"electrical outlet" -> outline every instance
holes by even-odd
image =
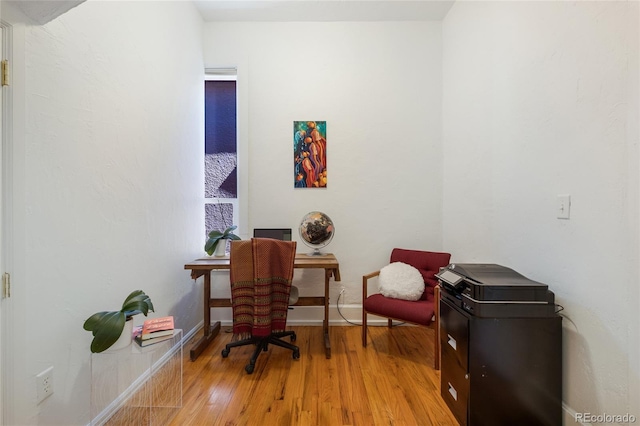
[[[39,404],[53,393],[53,365],[36,376],[37,403]]]

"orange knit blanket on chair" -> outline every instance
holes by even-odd
[[[264,337],[274,332],[285,331],[289,297],[293,275],[293,268],[296,250],[296,242],[261,238],[254,238],[250,240],[231,241],[230,272],[233,318],[233,340],[244,339],[250,337]]]

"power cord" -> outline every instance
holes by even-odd
[[[348,320],[341,312],[339,303],[342,296],[345,291],[344,287],[339,294],[339,295],[336,302],[336,306],[339,313],[342,318],[348,323],[352,325],[361,326],[363,325],[361,324],[355,323]]]
[[[339,303],[342,296],[345,291],[344,287],[339,294],[336,303],[336,307],[340,315],[347,323],[352,324],[350,325],[362,326],[362,324],[355,323],[348,320],[341,312]],[[406,324],[405,322],[399,322],[401,323],[392,324],[393,327],[400,326]]]
[[[555,311],[556,315],[557,314],[568,321],[575,327],[576,331],[578,330],[577,324],[567,315],[568,314],[561,312],[565,310],[564,306],[561,305],[556,303],[555,305],[557,309]]]

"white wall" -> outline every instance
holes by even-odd
[[[565,309],[565,402],[576,411],[623,413],[638,408],[638,200],[637,3],[457,3],[443,23],[262,23],[206,24],[203,41],[200,19],[187,2],[86,2],[44,27],[19,26],[23,74],[15,74],[16,136],[14,154],[14,298],[18,347],[15,376],[16,424],[81,424],[89,421],[89,335],[80,325],[94,311],[118,308],[127,292],[140,287],[151,295],[159,315],[174,314],[179,326],[189,330],[201,320],[201,286],[191,281],[181,265],[202,253],[202,66],[238,66],[244,124],[240,136],[247,142],[249,170],[240,180],[250,190],[244,236],[255,226],[296,226],[304,213],[315,209],[327,212],[336,222],[337,234],[329,249],[339,256],[347,303],[360,303],[360,276],[385,264],[392,246],[451,251],[455,261],[488,261],[507,265],[532,278],[549,284]],[[328,120],[329,186],[325,191],[292,189],[292,121]],[[53,364],[56,394],[36,406],[34,375]],[[572,217],[568,222],[555,219],[555,195],[572,194]],[[318,286],[299,282],[305,293]]]
[[[238,88],[248,100],[248,119],[245,123],[249,148],[249,171],[239,179],[248,179],[249,194],[248,219],[241,231],[248,235],[253,227],[292,227],[301,251],[308,249],[298,237],[297,228],[305,213],[314,210],[326,212],[336,224],[336,236],[326,250],[336,254],[340,262],[342,282],[332,288],[332,310],[339,288],[346,287],[344,303],[361,303],[361,276],[386,264],[393,247],[439,250],[441,246],[441,31],[440,22],[319,23],[277,23],[209,23],[205,25],[204,53],[206,66],[238,66]],[[327,120],[328,189],[293,189],[293,124],[295,120]],[[303,295],[321,294],[322,276],[307,270],[303,276],[295,275]],[[294,318],[303,307],[292,312]]]
[[[575,412],[640,415],[638,343],[639,326],[638,263],[638,2],[457,2],[443,21],[444,103],[443,112],[444,179],[443,248],[452,252],[457,262],[489,262],[509,266],[532,279],[549,284],[564,309],[563,400]],[[571,219],[556,219],[556,195],[571,194]]]
[[[201,306],[202,290],[183,268],[184,263],[202,254],[203,189],[202,110],[202,21],[192,5],[186,2],[112,2],[88,1],[43,27],[15,23],[19,38],[16,80],[16,131],[14,156],[15,242],[12,303],[23,309],[16,310],[16,333],[15,412],[12,424],[87,424],[90,420],[90,333],[82,329],[83,321],[96,311],[118,309],[131,290],[143,289],[150,295],[156,309],[154,316],[174,315],[178,327],[191,330],[202,320]],[[54,366],[54,395],[36,406],[35,375],[50,366]],[[140,324],[145,317],[138,315],[135,322]]]

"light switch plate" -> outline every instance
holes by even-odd
[[[557,219],[569,219],[570,217],[571,195],[558,195],[557,198],[556,205]]]

